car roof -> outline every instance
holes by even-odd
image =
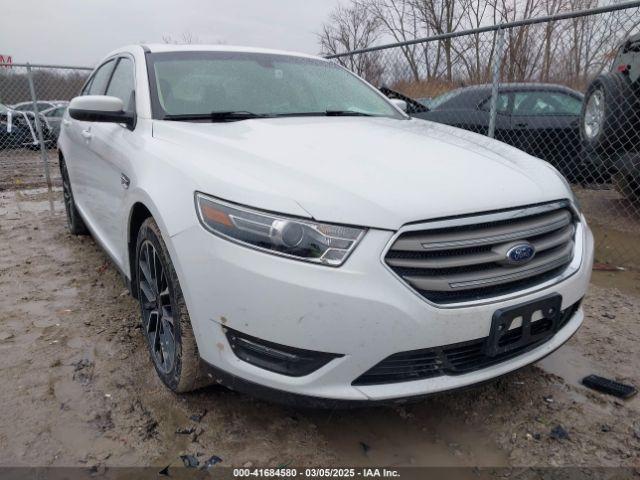
[[[522,82],[509,82],[507,83],[500,83],[499,88],[500,91],[506,91],[521,90],[525,89],[530,90],[562,90],[574,93],[581,93],[564,85],[548,83]],[[474,85],[460,88],[453,90],[461,92],[470,91],[483,92],[492,90],[493,86],[492,84],[482,84],[478,85]]]
[[[41,111],[39,112],[43,114],[44,114],[48,112],[62,108],[68,108],[68,104],[59,104]]]
[[[177,44],[161,44],[153,43],[151,44],[131,45],[120,48],[109,53],[106,58],[120,53],[138,51],[141,49],[154,53],[175,52],[229,52],[252,53],[278,55],[292,56],[304,58],[310,58],[327,61],[321,57],[298,52],[243,46],[220,45],[210,44],[193,44],[189,45]]]
[[[64,102],[68,103],[67,101],[47,100],[37,100],[37,103],[46,103],[54,105],[57,104],[64,103]],[[29,101],[18,102],[18,103],[13,104],[14,107],[19,106],[32,104],[33,103],[30,99]]]

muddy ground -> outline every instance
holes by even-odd
[[[0,465],[69,465],[89,467],[180,464],[179,454],[189,453],[206,457],[216,454],[228,466],[329,465],[397,465],[534,466],[565,465],[640,467],[640,396],[624,402],[589,390],[579,384],[580,377],[593,372],[640,386],[640,341],[638,334],[640,307],[640,271],[597,272],[585,303],[587,317],[582,328],[567,345],[540,363],[473,390],[441,395],[406,407],[384,407],[350,411],[305,411],[270,404],[214,386],[189,395],[175,396],[160,384],[150,363],[140,330],[137,305],[126,293],[122,281],[102,251],[90,237],[72,237],[66,230],[60,190],[56,188],[51,198],[45,189],[0,190],[0,347]]]
[[[28,149],[4,149],[0,148],[0,191],[4,190],[24,188],[33,188],[47,185],[44,162],[40,151]],[[46,158],[49,165],[49,174],[51,183],[55,186],[60,186],[61,184],[58,162],[58,154],[56,149],[48,149],[46,152]]]

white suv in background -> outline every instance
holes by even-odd
[[[79,234],[90,230],[122,273],[141,306],[142,322],[151,358],[160,378],[170,389],[183,393],[215,380],[236,389],[279,400],[318,405],[393,401],[476,384],[535,362],[564,344],[584,321],[580,303],[589,285],[594,240],[566,182],[550,165],[504,144],[466,131],[412,118],[367,83],[334,63],[316,57],[276,51],[215,46],[129,46],[111,53],[97,68],[64,117],[58,145],[70,231]]]

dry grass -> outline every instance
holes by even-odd
[[[393,84],[392,89],[412,98],[433,98],[441,94],[461,86],[458,82],[449,82],[435,79],[433,80],[409,81],[403,81]]]

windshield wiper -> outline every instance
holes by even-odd
[[[275,117],[307,117],[330,116],[366,116],[368,117],[379,116],[368,113],[350,110],[326,110],[324,111],[296,112],[279,113],[275,113],[270,116]]]
[[[208,114],[204,113],[192,114],[168,114],[163,117],[163,120],[184,121],[204,121],[219,122],[234,121],[258,118],[267,118],[271,117],[270,115],[253,113],[248,111],[215,111]]]
[[[163,117],[163,120],[183,121],[204,121],[219,122],[236,121],[249,119],[262,118],[290,117],[303,116],[365,116],[370,117],[376,115],[350,110],[327,110],[316,112],[295,112],[285,113],[259,114],[247,111],[220,111],[212,112],[208,114],[204,113],[192,114],[168,114]]]
[[[371,114],[363,112],[348,110],[327,110],[325,113],[326,116],[368,116],[366,117],[376,116]]]

